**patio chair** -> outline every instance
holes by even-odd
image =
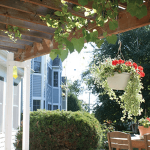
[[[145,146],[145,150],[150,150],[150,134],[144,134],[144,138]]]
[[[107,135],[109,147],[109,150],[112,150],[112,148],[121,149],[125,149],[132,150],[131,137],[131,136],[132,135],[128,134],[122,132],[116,131],[112,132],[108,132]]]

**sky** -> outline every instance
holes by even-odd
[[[92,54],[91,52],[93,51],[93,47],[89,44],[85,44],[85,47],[86,45],[87,49],[82,49],[79,55],[77,51],[76,51],[68,55],[68,57],[64,60],[62,64],[63,66],[62,76],[67,76],[67,79],[72,81],[72,82],[78,79],[81,80],[81,76],[82,72],[86,71],[88,69],[88,65],[92,59]],[[84,90],[83,94],[78,97],[79,99],[85,101],[83,102],[89,103],[89,94],[90,96],[90,104],[94,104],[96,102],[96,98],[97,98],[95,95],[91,94],[90,95],[88,90]],[[83,86],[85,86],[84,84]]]

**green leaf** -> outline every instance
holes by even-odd
[[[15,33],[15,37],[18,37],[18,33]]]
[[[90,35],[91,38],[90,38],[92,42],[95,42],[98,36],[98,31],[93,31],[95,32],[91,32]]]
[[[109,21],[109,28],[112,30],[116,30],[114,29],[118,28],[118,22],[115,20],[111,21]]]
[[[83,6],[88,4],[88,0],[78,0],[78,3]]]
[[[147,15],[147,7],[144,5],[141,6],[141,5],[130,3],[129,2],[127,6],[127,10],[132,16],[136,16],[139,20],[140,19]]]
[[[79,54],[84,46],[84,38],[82,37],[78,39],[74,38],[72,38],[71,42],[73,43],[74,47],[78,52]]]
[[[90,38],[90,33],[89,35],[88,30],[87,32],[85,28],[83,28],[82,31],[83,35],[85,38],[87,42],[89,42],[91,37]]]
[[[144,18],[142,17],[147,16],[147,7],[144,5],[143,5],[139,8],[139,12],[138,10],[136,17],[139,19]]]
[[[66,39],[64,39],[64,40],[66,44],[66,46],[69,50],[71,54],[74,50],[74,46],[73,43]]]
[[[55,15],[60,16],[65,16],[61,13],[63,12],[57,11],[56,10]]]
[[[53,61],[57,56],[57,53],[56,55],[55,51],[52,50],[50,53],[50,56]],[[58,50],[57,49],[57,51],[58,51]]]
[[[108,42],[108,43],[115,44],[117,40],[117,36],[114,34],[110,35],[112,36],[107,36],[106,39]]]
[[[62,62],[67,58],[68,54],[68,49],[64,50],[61,50],[61,54],[59,54],[59,58],[60,58]]]
[[[99,47],[103,44],[104,40],[102,39],[100,40],[98,40],[94,43],[96,43],[98,48],[101,48]]]
[[[106,39],[107,32],[103,32],[104,39],[105,37]]]
[[[80,8],[76,6],[74,6],[73,9],[74,10],[77,12],[81,9]]]

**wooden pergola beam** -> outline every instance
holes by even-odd
[[[21,31],[22,36],[21,40],[28,40],[26,41],[30,40],[34,42],[42,43],[40,42],[42,42],[42,38],[51,40],[53,36],[50,34],[48,34],[32,30],[28,30],[24,28],[19,28],[20,33]],[[5,27],[8,25],[0,23],[0,30],[7,31],[9,30]],[[27,39],[26,37],[27,34]],[[32,38],[29,38],[30,37]]]
[[[0,23],[6,24],[19,27],[22,28],[29,29],[40,32],[53,35],[55,30],[56,29],[52,28],[45,26],[29,22],[13,18],[9,18],[9,16],[5,17],[7,16],[0,15]]]
[[[108,22],[103,26],[105,27],[99,27],[95,24],[97,23],[90,23],[89,21],[88,27],[87,25],[86,30],[88,30],[92,32],[94,28],[95,29],[98,31],[98,35],[100,39],[105,37],[103,37],[103,32],[107,31],[108,36],[109,35],[121,33],[134,29],[145,26],[150,24],[150,9],[149,5],[150,3],[145,3],[145,4],[147,7],[147,16],[146,16],[141,19],[135,18],[137,17],[132,17],[130,13],[129,13],[125,10],[124,10],[120,12],[119,11],[118,18],[118,28],[115,30],[110,30]],[[69,39],[73,38],[74,37],[78,38],[83,36],[82,34],[82,30],[83,29],[79,30],[74,34],[76,35],[71,34]]]
[[[0,49],[2,50],[6,50],[11,52],[15,52],[15,53],[19,51],[17,50],[19,49],[10,47],[5,46],[1,46],[0,44]]]
[[[25,45],[21,45],[14,43],[4,41],[0,41],[0,45],[3,46],[4,46],[8,47],[6,46],[14,48],[25,49]]]
[[[66,1],[80,6],[80,3],[79,5],[78,0],[64,0]],[[84,7],[91,9],[92,9],[93,2],[92,1],[90,2],[86,5]],[[119,3],[119,7],[120,6],[124,8],[126,8],[127,4],[126,6],[126,3]]]
[[[34,0],[28,0],[27,2],[33,4],[40,6],[44,6],[43,7],[51,9],[57,11],[62,11],[61,7],[62,8],[61,0],[56,0],[58,1],[53,0],[49,1],[51,0],[44,1]],[[74,10],[73,9],[73,5],[71,4],[69,4],[68,12],[70,12],[74,15],[80,17],[88,19],[94,19],[94,17],[92,16],[86,16],[84,15],[84,11],[81,11],[77,12]],[[26,0],[22,0],[25,1],[26,2]]]
[[[34,46],[26,46],[25,50],[20,50],[20,52],[15,54],[15,60],[18,61],[22,61],[20,62],[30,59],[44,55],[49,54],[52,49],[56,49],[58,48],[57,45],[58,47],[57,43],[53,42],[54,40],[53,41],[51,40],[43,39],[42,43],[36,43],[36,42],[32,45]]]
[[[0,41],[6,42],[15,43],[11,40],[10,39],[5,33],[5,35],[1,35],[2,30],[1,32],[0,30]],[[17,39],[16,44],[21,45],[28,45],[32,46],[33,44],[33,42],[26,41],[24,40]]]

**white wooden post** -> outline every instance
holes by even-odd
[[[29,117],[30,113],[29,115],[30,109],[30,74],[31,64],[31,60],[27,60],[29,61],[23,62],[25,63],[24,68],[24,72],[23,87],[23,133],[22,150],[29,150]]]
[[[12,104],[13,100],[13,66],[10,62],[14,60],[14,54],[12,53],[8,53],[7,58],[7,75],[6,90],[6,105],[5,109],[6,107],[5,111],[6,109],[5,114],[5,150],[11,150],[11,147],[12,143],[11,145],[12,129],[12,106],[13,102]]]

